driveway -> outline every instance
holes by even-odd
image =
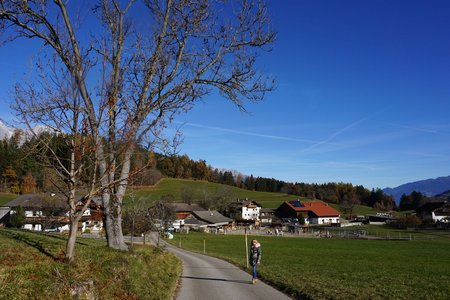
[[[187,251],[167,244],[167,249],[178,257],[183,263],[183,270],[181,278],[181,286],[176,297],[177,300],[229,300],[234,299],[238,300],[255,299],[279,300],[291,298],[259,280],[256,284],[251,284],[251,275],[229,263],[219,259]]]

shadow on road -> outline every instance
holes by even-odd
[[[186,279],[204,280],[214,281],[231,282],[247,284],[252,284],[252,282],[251,281],[241,280],[233,280],[229,279],[213,278],[200,277],[186,276],[181,276],[181,278]]]

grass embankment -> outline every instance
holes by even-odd
[[[259,269],[260,276],[266,281],[297,298],[306,299],[447,299],[450,294],[450,240],[448,236],[432,241],[384,241],[300,238],[257,236],[258,240],[262,243],[262,263]],[[202,253],[204,240],[206,241],[206,254],[223,258],[245,268],[245,245],[244,236],[222,235],[213,235],[193,233],[187,235],[176,235],[172,243],[179,246],[180,238],[182,247]],[[248,236],[249,241],[254,237]]]
[[[99,299],[171,299],[176,287],[176,282],[181,272],[181,263],[172,255],[154,247],[146,246],[135,248],[131,253],[117,251],[107,248],[105,242],[79,238],[76,247],[76,261],[71,265],[66,264],[61,261],[66,239],[62,236],[53,236],[24,231],[1,229],[0,234],[0,283],[1,299],[85,299],[92,297]],[[79,295],[73,295],[78,291]]]

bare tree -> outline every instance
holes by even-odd
[[[128,231],[128,233],[131,237],[131,243],[130,247],[133,248],[134,244],[134,237],[137,233],[139,235],[144,234],[144,244],[145,242],[145,233],[151,230],[151,225],[149,221],[148,216],[149,203],[146,202],[144,198],[137,196],[135,191],[132,187],[129,191],[127,204],[124,210],[123,225],[125,231]]]
[[[173,209],[168,205],[169,201],[169,197],[162,196],[161,199],[157,200],[153,205],[148,211],[148,220],[151,225],[152,230],[154,228],[158,229],[158,247],[159,245],[159,237],[162,233],[167,231],[173,224],[176,218],[176,215]]]
[[[37,143],[32,143],[34,148],[28,152],[36,154],[39,161],[44,167],[53,169],[57,175],[59,180],[52,181],[54,187],[66,198],[69,210],[69,219],[70,229],[65,254],[65,260],[69,262],[73,261],[75,253],[75,245],[79,223],[84,213],[89,206],[92,199],[99,191],[96,185],[97,164],[94,156],[90,153],[94,143],[89,132],[86,117],[82,108],[82,100],[79,95],[77,85],[70,81],[70,75],[65,69],[61,69],[50,60],[44,74],[40,73],[39,78],[32,84],[16,84],[16,100],[13,107],[18,117],[29,129]],[[45,207],[49,208],[53,207],[51,199],[46,199]],[[78,195],[82,190],[84,194],[81,198],[81,206]],[[43,125],[36,129],[35,124]],[[45,216],[50,220],[52,216]],[[86,173],[91,175],[86,177]]]
[[[0,28],[4,28],[10,38],[24,37],[42,39],[45,48],[55,55],[67,70],[83,102],[80,109],[85,113],[90,132],[96,141],[95,155],[99,165],[99,179],[105,211],[107,237],[109,246],[118,249],[127,249],[123,239],[121,224],[122,203],[128,184],[130,173],[131,158],[137,145],[147,136],[157,137],[166,124],[176,113],[189,110],[195,103],[216,90],[243,111],[246,100],[256,102],[262,100],[265,94],[273,88],[273,80],[258,72],[256,66],[258,52],[271,44],[275,37],[271,29],[264,1],[243,0],[239,3],[217,0],[145,0],[140,2],[131,0],[124,4],[114,0],[101,0],[92,10],[97,16],[98,24],[90,25],[95,31],[91,40],[84,38],[81,30],[75,26],[79,20],[73,12],[77,11],[74,3],[69,8],[63,0],[46,1],[42,0],[17,1],[3,0],[0,7]],[[93,84],[89,77],[100,75],[97,85]],[[90,3],[80,2],[85,6]]]

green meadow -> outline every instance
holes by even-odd
[[[266,282],[276,287],[297,299],[448,299],[450,292],[450,234],[434,240],[425,240],[399,241],[332,239],[255,236],[248,236],[248,243],[252,238],[256,238],[262,243],[262,263],[259,269],[260,277]],[[202,253],[206,244],[206,254],[223,258],[245,269],[246,268],[245,237],[241,235],[216,235],[192,233],[182,235],[177,234],[171,242],[183,248]]]
[[[0,193],[0,206],[3,205],[8,202],[12,200],[17,197],[18,197],[18,195],[9,193]]]
[[[182,201],[182,194],[188,191],[195,194],[199,199],[205,195],[212,195],[217,191],[222,190],[226,190],[227,193],[234,195],[238,198],[243,199],[247,198],[249,199],[258,201],[263,207],[277,207],[285,201],[291,200],[297,198],[294,196],[282,193],[259,192],[242,189],[235,187],[205,181],[201,181],[182,179],[164,178],[157,183],[156,185],[148,187],[143,187],[135,188],[135,193],[136,197],[144,199],[151,203],[159,199],[164,195],[172,195],[176,201]]]
[[[65,240],[65,236],[55,235],[48,235],[26,231],[0,229],[0,299],[120,299],[171,299],[176,287],[177,280],[181,273],[181,264],[175,256],[156,248],[148,246],[137,247],[131,252],[123,252],[109,249],[104,241],[78,238],[77,242],[75,263],[69,265],[62,262]]]

